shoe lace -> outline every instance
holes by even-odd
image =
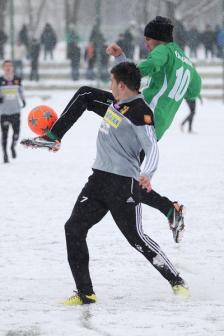
[[[78,292],[78,291],[73,290],[74,295],[73,295],[68,298],[68,301],[72,301],[73,299],[77,297],[78,298],[80,298],[80,296]]]

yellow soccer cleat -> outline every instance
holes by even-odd
[[[176,285],[172,287],[174,294],[181,298],[182,299],[188,299],[190,295],[189,290],[188,288],[180,284],[181,285]]]
[[[62,304],[69,305],[79,305],[95,303],[96,301],[96,295],[94,293],[92,294],[87,295],[79,293],[76,294],[70,297],[66,300],[61,302]]]

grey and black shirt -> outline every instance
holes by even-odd
[[[153,118],[153,114],[151,110],[144,100],[142,95],[139,94],[126,100],[119,101],[118,103],[112,103],[108,108],[100,127],[97,140],[97,157],[92,168],[123,176],[131,177],[137,180],[141,174],[151,178],[157,167],[159,157],[156,137],[154,127]],[[145,157],[141,166],[140,162],[140,153],[143,149],[145,153]]]
[[[3,101],[0,105],[0,114],[9,115],[20,113],[21,109],[21,102],[24,101],[24,95],[20,77],[15,76],[11,79],[13,80],[8,80],[3,77],[0,77],[0,94],[3,99]]]

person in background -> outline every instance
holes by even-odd
[[[224,29],[219,28],[221,27],[216,27],[217,31],[216,29],[216,56],[219,58],[223,58],[224,54],[223,52],[224,44]]]
[[[12,137],[11,148],[11,155],[14,160],[17,156],[16,149],[16,145],[19,137],[20,131],[20,119],[21,107],[25,107],[26,104],[23,89],[21,78],[17,77],[14,73],[14,69],[13,64],[11,60],[5,60],[3,63],[3,76],[0,77],[0,88],[1,102],[0,106],[1,118],[1,127],[2,137],[1,141],[3,153],[3,162],[8,164],[9,158],[7,148],[8,137],[8,133],[10,125],[11,125],[13,132]]]
[[[44,59],[46,60],[48,55],[50,55],[51,60],[53,60],[53,50],[55,49],[57,42],[57,37],[55,32],[52,26],[48,23],[47,23],[41,35],[40,41],[44,48]]]
[[[186,100],[186,102],[189,108],[190,112],[188,116],[183,120],[180,126],[181,127],[181,131],[184,131],[184,127],[187,123],[188,125],[188,132],[190,133],[194,133],[192,128],[193,122],[195,116],[196,108],[196,99],[192,99],[194,100]],[[202,99],[200,96],[199,98],[202,104]]]
[[[79,71],[80,65],[81,53],[81,49],[78,45],[78,44],[74,42],[74,43],[70,45],[69,52],[69,56],[71,63],[71,72],[72,78],[74,81],[79,79],[80,75]]]
[[[135,33],[136,35],[135,26],[137,26],[133,23],[131,23],[124,32],[121,36],[121,37],[123,40],[121,44],[118,40],[117,44],[121,47],[125,54],[128,60],[133,60],[134,56],[135,46]]]
[[[183,49],[184,52],[187,42],[188,38],[187,37],[187,33],[184,24],[179,20],[175,19],[174,22],[174,26],[173,37],[174,41]]]
[[[145,45],[144,36],[144,31],[145,25],[141,24],[139,29],[138,32],[138,39],[137,39],[139,47],[139,56],[140,60],[143,59],[147,58],[148,54],[148,51]],[[121,45],[120,46],[118,42],[117,44],[122,48],[120,49],[123,49]]]
[[[29,51],[30,45],[30,33],[28,29],[26,24],[23,24],[22,28],[21,29],[18,34],[18,40],[21,44],[25,46],[26,50],[26,58],[29,59],[30,49]]]
[[[120,33],[118,37],[118,40],[116,42],[122,49],[123,51],[126,47],[125,43],[124,34],[122,33]]]
[[[39,61],[40,49],[40,45],[39,41],[35,38],[34,37],[31,41],[30,48],[30,68],[31,66],[30,78],[31,82],[33,80],[38,81],[39,79]]]
[[[109,56],[105,51],[108,45],[104,44],[101,50],[101,59],[100,74],[100,78],[101,80],[106,82],[107,81],[110,79],[110,74],[108,70],[109,64]]]
[[[212,59],[215,55],[215,48],[216,40],[215,33],[212,29],[211,25],[207,24],[206,27],[205,31],[201,33],[201,38],[205,51],[205,55],[206,59]]]
[[[4,55],[5,55],[4,51],[6,42],[7,42],[7,38],[8,38],[5,32],[1,29],[0,30],[0,59],[4,59]]]
[[[78,45],[80,39],[78,34],[77,33],[75,29],[75,25],[71,23],[70,23],[67,31],[66,32],[65,38],[66,42],[66,57],[67,59],[71,59],[71,54],[73,53],[74,43],[77,45]]]
[[[87,64],[86,75],[86,79],[93,80],[95,79],[95,75],[94,68],[96,61],[96,50],[93,42],[89,42],[85,49],[84,58]]]
[[[189,45],[190,53],[190,57],[198,58],[197,57],[197,53],[200,42],[200,35],[198,30],[196,26],[193,26],[187,33],[188,37],[187,42],[188,47]]]
[[[24,60],[26,57],[26,47],[19,41],[21,40],[17,40],[17,42],[16,46],[14,50],[14,69],[15,75],[21,78],[22,80],[23,76],[23,64]]]

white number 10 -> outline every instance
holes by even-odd
[[[184,72],[184,68],[182,67],[176,71],[176,80],[174,85],[168,96],[178,102],[178,101],[182,99],[186,92],[187,91],[190,80],[190,72],[187,68]]]

